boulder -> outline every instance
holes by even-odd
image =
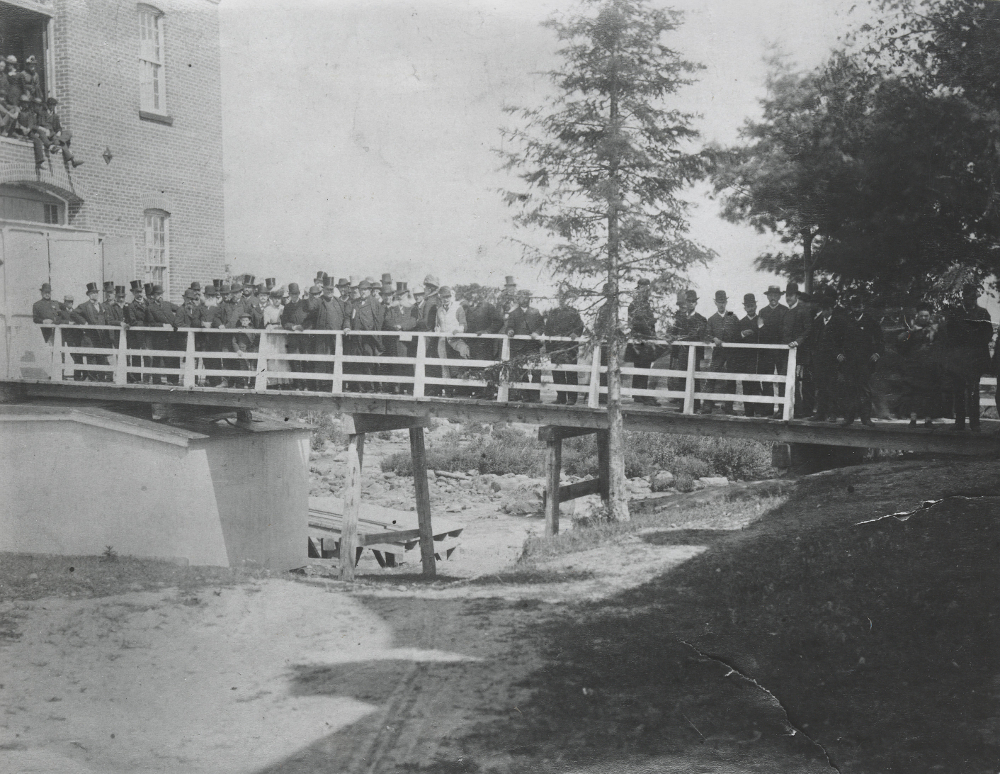
[[[675,482],[675,476],[671,471],[659,470],[651,474],[650,479],[650,487],[653,492],[660,492],[665,491],[673,487]]]
[[[698,480],[706,487],[725,487],[729,485],[729,480],[725,477],[703,477]]]
[[[514,515],[528,515],[542,512],[544,505],[544,500],[541,487],[528,484],[508,493],[504,499],[501,508],[504,512]]]

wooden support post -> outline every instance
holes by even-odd
[[[695,377],[694,375],[697,367],[697,345],[689,345],[686,381],[685,384],[685,394],[683,408],[683,414],[694,414],[694,409]]]
[[[411,427],[409,431],[415,489],[416,503],[420,535],[419,539],[423,572],[423,576],[432,578],[436,575],[435,552],[431,516],[423,427]]]
[[[790,421],[794,416],[794,409],[796,393],[797,348],[790,348],[788,351],[788,356],[786,372],[786,378],[785,401],[783,416],[784,421]]]
[[[547,485],[547,494],[545,508],[545,536],[550,537],[559,533],[560,500],[560,482],[562,442],[560,438],[554,437],[547,441],[546,471]]]
[[[609,499],[610,485],[610,465],[609,432],[606,430],[598,430],[597,437],[598,466],[601,498],[607,504]]]
[[[501,376],[498,386],[497,397],[497,402],[505,403],[509,401],[509,384],[506,378]],[[510,338],[506,336],[502,339],[500,362],[509,362],[510,358]]]
[[[592,358],[589,389],[588,396],[588,407],[593,408],[598,408],[600,404],[600,381],[601,359],[601,343],[595,339]]]
[[[343,517],[339,553],[339,576],[342,581],[354,581],[355,570],[358,524],[361,500],[361,480],[365,433],[357,433],[349,436],[347,455],[348,468],[344,499]]]
[[[127,385],[127,367],[128,363],[127,350],[127,334],[124,328],[119,332],[119,337],[115,367],[113,376],[113,380],[116,385]]]
[[[186,334],[186,343],[184,367],[182,377],[182,385],[189,388],[196,386],[195,351],[194,331],[188,331]]]

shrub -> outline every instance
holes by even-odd
[[[449,433],[437,441],[434,447],[427,450],[427,464],[429,469],[451,471],[477,470],[481,473],[503,474],[508,473],[542,476],[544,468],[544,448],[533,438],[513,428],[496,428],[493,433],[464,438],[457,432]],[[381,466],[383,471],[392,471],[398,475],[413,476],[410,452],[400,452],[382,459]]]
[[[710,474],[711,470],[710,464],[704,460],[693,456],[681,455],[674,460],[671,469],[677,479],[685,475],[693,479],[701,478]]]
[[[677,491],[684,493],[694,491],[694,478],[688,473],[675,474],[675,480],[674,485]]]

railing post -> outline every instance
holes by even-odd
[[[194,332],[190,330],[186,332],[186,342],[184,364],[182,379],[182,383],[184,387],[191,388],[196,385],[195,350]]]
[[[270,331],[265,329],[260,331],[260,342],[258,348],[256,366],[256,373],[254,383],[254,393],[262,393],[266,392],[267,386],[267,369],[268,357],[271,347]]]
[[[794,416],[794,410],[796,387],[797,348],[789,348],[786,372],[785,402],[783,417],[784,421],[790,421]]]
[[[697,367],[697,345],[690,343],[689,347],[683,411],[684,414],[694,414],[695,375]]]
[[[331,388],[332,394],[342,394],[344,390],[343,387],[343,357],[345,342],[345,338],[342,332],[338,331],[334,336],[334,347],[333,378]]]
[[[54,362],[58,370],[58,380],[61,381],[65,380],[65,374],[64,365],[65,353],[63,350],[64,345],[63,330],[61,326],[55,326],[53,335],[54,353]]]
[[[593,408],[598,408],[600,404],[600,380],[601,358],[602,345],[600,340],[595,339],[592,357],[588,398],[588,407]]]
[[[497,401],[504,403],[509,401],[509,378],[503,378],[503,367],[501,366],[498,373],[498,378]],[[505,335],[502,341],[500,359],[501,365],[510,361],[510,337]]]
[[[127,384],[127,364],[128,360],[127,351],[127,335],[126,331],[123,327],[120,331],[116,357],[115,370],[113,374],[113,380],[116,385],[123,385]]]
[[[417,338],[417,342],[416,357],[414,375],[414,398],[423,398],[425,394],[426,362],[426,354],[427,338],[422,334],[416,334]]]

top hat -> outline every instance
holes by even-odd
[[[325,271],[318,271],[315,278],[315,284],[321,284],[323,279],[328,275]]]
[[[300,294],[300,288],[297,283],[291,282],[288,286],[288,291],[289,295]]]
[[[103,289],[108,292],[113,292],[115,286],[113,280],[108,280],[103,283]]]
[[[255,284],[255,276],[250,274],[244,274],[243,277],[242,284],[245,286],[251,286]]]
[[[766,295],[776,294],[780,296],[783,293],[777,285],[770,285],[765,292],[765,296]]]
[[[119,286],[115,285],[114,289],[116,297],[124,297],[126,294],[126,290],[125,286]]]
[[[265,278],[265,288],[270,291],[272,289],[276,286],[276,278]]]
[[[43,293],[50,293],[51,291],[51,287],[49,283],[44,283],[41,285],[40,292]]]
[[[254,290],[259,293],[260,292],[266,292],[267,288],[265,283],[258,283],[253,286]]]
[[[797,283],[791,281],[787,283],[785,292],[786,296],[790,294],[796,295],[800,294],[799,288]]]
[[[403,281],[397,281],[396,284],[396,289],[394,295],[405,295],[408,291],[407,282]]]
[[[86,284],[86,292],[87,294],[100,292],[97,283],[91,282]]]
[[[213,279],[212,282],[213,286],[218,290],[223,286],[224,282],[222,279]]]
[[[714,298],[716,302],[726,302],[728,299],[726,292],[722,290],[716,291]]]
[[[334,281],[335,278],[324,273],[324,275],[321,282],[317,282],[316,284],[321,285],[325,289],[329,288],[333,288],[335,284]]]
[[[381,283],[383,287],[387,286],[391,289],[393,282],[392,278],[391,273],[383,273],[381,276]]]
[[[135,279],[130,282],[130,287],[131,291],[135,293],[142,292],[143,288],[142,285],[144,284],[139,280]]]
[[[505,287],[509,287],[516,286],[516,282],[513,276],[505,276]]]
[[[756,305],[756,299],[754,293],[746,293],[743,298],[743,304],[752,304]]]

